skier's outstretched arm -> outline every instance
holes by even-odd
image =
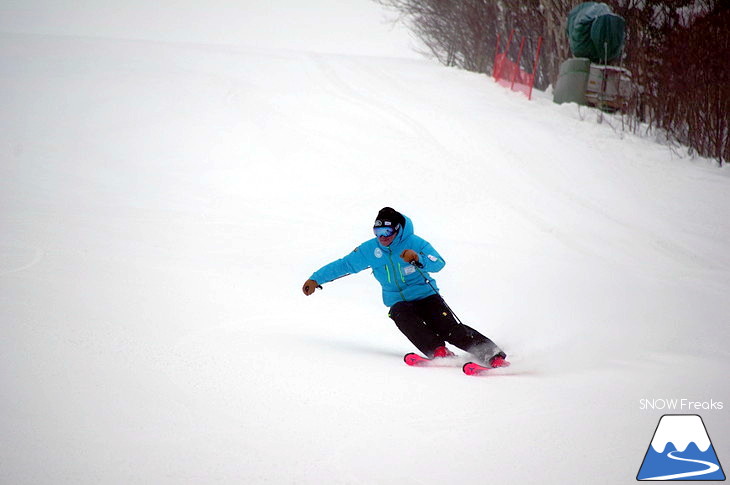
[[[359,272],[370,267],[370,265],[360,248],[358,247],[345,257],[330,263],[317,270],[304,284],[302,289],[305,295],[309,296],[315,292],[316,288],[321,288],[321,284],[329,282],[347,275]]]

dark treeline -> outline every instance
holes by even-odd
[[[669,137],[687,145],[696,153],[726,162],[730,160],[729,124],[730,100],[730,0],[610,0],[605,3],[626,20],[626,43],[621,64],[631,71],[636,88],[627,104],[628,126],[636,130],[644,122],[650,127],[663,129]],[[446,65],[491,74],[498,34],[504,38],[513,28],[517,39],[526,36],[522,67],[531,72],[538,36],[544,39],[535,85],[542,90],[556,81],[561,63],[571,55],[565,29],[568,11],[581,2],[560,0],[375,0],[402,13],[401,18],[425,45],[427,53]],[[512,42],[511,56],[515,59],[519,41]]]

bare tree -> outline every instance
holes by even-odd
[[[730,160],[730,151],[728,115],[730,108],[729,44],[730,4],[729,0],[611,0],[614,11],[626,19],[627,41],[621,62],[632,72],[634,83],[638,86],[628,104],[628,126],[636,130],[643,123],[660,128],[701,155],[714,157],[721,163]],[[517,38],[524,36],[526,40],[520,66],[531,72],[537,37],[542,36],[545,40],[538,70],[535,74],[535,86],[542,90],[557,80],[560,64],[571,56],[566,31],[566,18],[576,0],[374,0],[379,3],[400,11],[402,20],[420,37],[426,47],[426,52],[444,64],[478,72],[492,72],[497,37],[514,30]],[[510,57],[515,60],[519,41],[511,46]]]
[[[554,85],[557,80],[560,64],[571,56],[568,40],[566,36],[566,22],[567,16],[571,9],[573,2],[569,0],[540,0],[540,8],[544,21],[543,36],[545,40],[544,48],[545,56],[543,56],[544,67],[544,71],[549,78],[549,83]]]
[[[501,35],[503,39],[510,30],[515,29],[518,38],[523,35],[527,38],[525,52],[535,53],[537,39],[542,33],[544,23],[539,0],[379,0],[375,0],[381,4],[395,9],[400,12],[404,21],[419,37],[427,48],[427,53],[446,65],[453,66],[476,72],[490,72],[493,66],[497,36]],[[536,77],[536,85],[543,88],[548,85],[550,77],[543,67]],[[531,69],[531,55],[525,55],[523,66]]]
[[[628,31],[625,61],[639,87],[630,100],[632,125],[635,129],[640,122],[662,129],[671,137],[687,145],[698,154],[714,158],[721,164],[730,160],[729,122],[730,110],[730,67],[727,62],[730,57],[730,38],[727,27],[730,23],[730,3],[719,0],[618,0],[617,12],[626,18]]]

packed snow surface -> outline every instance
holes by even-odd
[[[127,40],[118,32],[106,39],[80,29],[81,38],[4,30],[0,46],[0,482],[17,484],[192,483],[403,484],[633,483],[661,414],[701,413],[720,460],[730,461],[730,351],[730,171],[649,138],[621,132],[619,118],[597,123],[596,112],[573,105],[553,105],[550,95],[537,92],[531,101],[494,83],[489,77],[447,68],[426,60],[309,48],[305,37],[296,45],[202,42],[201,36]],[[368,271],[338,280],[306,299],[300,286],[319,266],[343,256],[372,235],[372,222],[382,206],[393,206],[413,219],[416,233],[431,242],[448,263],[436,276],[443,295],[460,318],[501,344],[513,365],[484,378],[467,377],[457,368],[409,368],[401,357],[414,349],[389,320],[378,286]],[[642,398],[724,402],[724,409],[642,409]]]

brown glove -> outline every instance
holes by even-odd
[[[409,263],[418,262],[419,258],[418,254],[414,251],[410,249],[407,249],[402,252],[400,256],[405,262]]]
[[[311,279],[308,279],[304,284],[302,289],[305,295],[308,296],[312,295],[315,291],[318,286],[319,288],[319,284],[315,281]]]

